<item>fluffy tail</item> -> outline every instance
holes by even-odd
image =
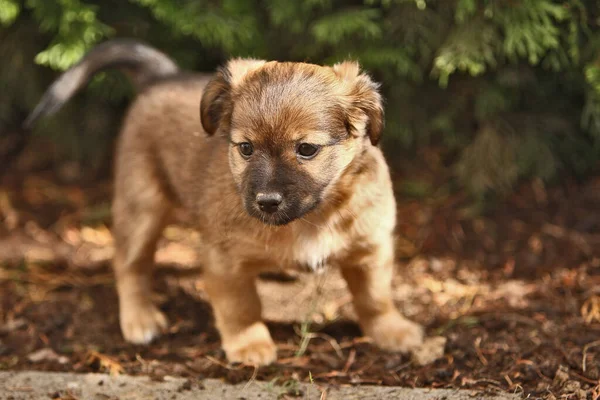
[[[27,129],[31,128],[39,118],[56,113],[68,100],[76,94],[78,90],[85,86],[96,73],[109,68],[117,68],[127,73],[138,89],[144,86],[154,79],[178,73],[179,68],[168,56],[144,43],[133,39],[115,39],[103,43],[95,47],[78,63],[63,73],[47,90],[38,104],[22,125]]]

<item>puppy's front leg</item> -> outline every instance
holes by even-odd
[[[268,365],[276,360],[277,350],[266,325],[261,320],[261,305],[256,286],[256,274],[252,271],[245,271],[238,265],[226,265],[221,257],[212,257],[211,265],[205,273],[205,288],[214,311],[217,328],[221,336],[222,346],[229,362],[239,362],[247,364]]]
[[[353,302],[363,333],[373,339],[376,345],[384,349],[394,351],[407,352],[418,347],[423,342],[423,331],[419,325],[406,319],[394,306],[392,296],[392,279],[394,266],[392,241],[390,237],[389,242],[372,247],[366,253],[361,249],[360,254],[351,254],[341,265],[341,271],[353,296]]]

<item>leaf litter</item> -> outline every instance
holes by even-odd
[[[404,314],[425,326],[429,338],[424,347],[410,356],[382,352],[360,334],[345,286],[339,275],[330,270],[325,284],[311,274],[289,274],[279,281],[272,276],[259,282],[259,290],[265,304],[265,316],[279,349],[279,362],[272,367],[228,366],[220,346],[193,249],[197,236],[182,224],[171,224],[159,245],[156,284],[172,326],[167,334],[148,347],[125,344],[118,328],[118,304],[109,264],[113,253],[109,219],[103,211],[110,198],[110,182],[82,187],[53,184],[50,177],[40,176],[0,186],[0,369],[89,372],[104,371],[113,374],[145,374],[159,379],[168,375],[199,379],[211,377],[233,381],[313,382],[317,385],[374,384],[416,387],[479,389],[483,392],[508,391],[535,398],[600,399],[600,203],[594,181],[584,184],[569,183],[546,191],[543,204],[537,203],[539,189],[524,185],[491,213],[465,216],[466,196],[450,196],[430,202],[417,199],[398,201],[398,272],[395,282],[395,301]]]

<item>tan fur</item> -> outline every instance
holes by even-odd
[[[394,253],[392,233],[395,226],[395,203],[388,168],[382,153],[377,146],[383,125],[383,110],[376,84],[351,61],[328,68],[309,64],[267,62],[259,60],[234,60],[213,78],[169,79],[147,88],[130,107],[119,142],[116,164],[116,186],[113,209],[117,254],[114,262],[121,312],[121,327],[126,340],[136,343],[147,343],[167,326],[166,317],[152,304],[150,279],[156,242],[173,207],[186,207],[202,237],[206,286],[228,361],[266,365],[276,360],[276,348],[261,318],[261,305],[254,285],[258,272],[274,268],[293,268],[300,264],[316,267],[325,263],[341,268],[352,294],[361,327],[381,348],[407,352],[422,343],[421,327],[403,318],[394,306],[391,293]],[[234,141],[252,140],[265,146],[282,146],[281,160],[325,187],[322,201],[315,209],[284,226],[267,225],[246,213],[240,190],[248,164],[228,138]],[[344,138],[338,144],[324,147],[314,160],[298,162],[290,143],[300,140],[325,145],[333,134]],[[201,99],[202,124],[198,119],[198,109]],[[308,196],[301,201],[308,203],[315,200]]]

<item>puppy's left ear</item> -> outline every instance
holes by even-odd
[[[332,69],[341,81],[346,95],[349,100],[348,121],[355,134],[362,135],[366,134],[373,145],[377,145],[380,141],[384,125],[384,119],[383,100],[379,90],[379,84],[375,82],[365,73],[361,73],[359,63],[352,61],[345,61],[340,63],[333,65]]]

